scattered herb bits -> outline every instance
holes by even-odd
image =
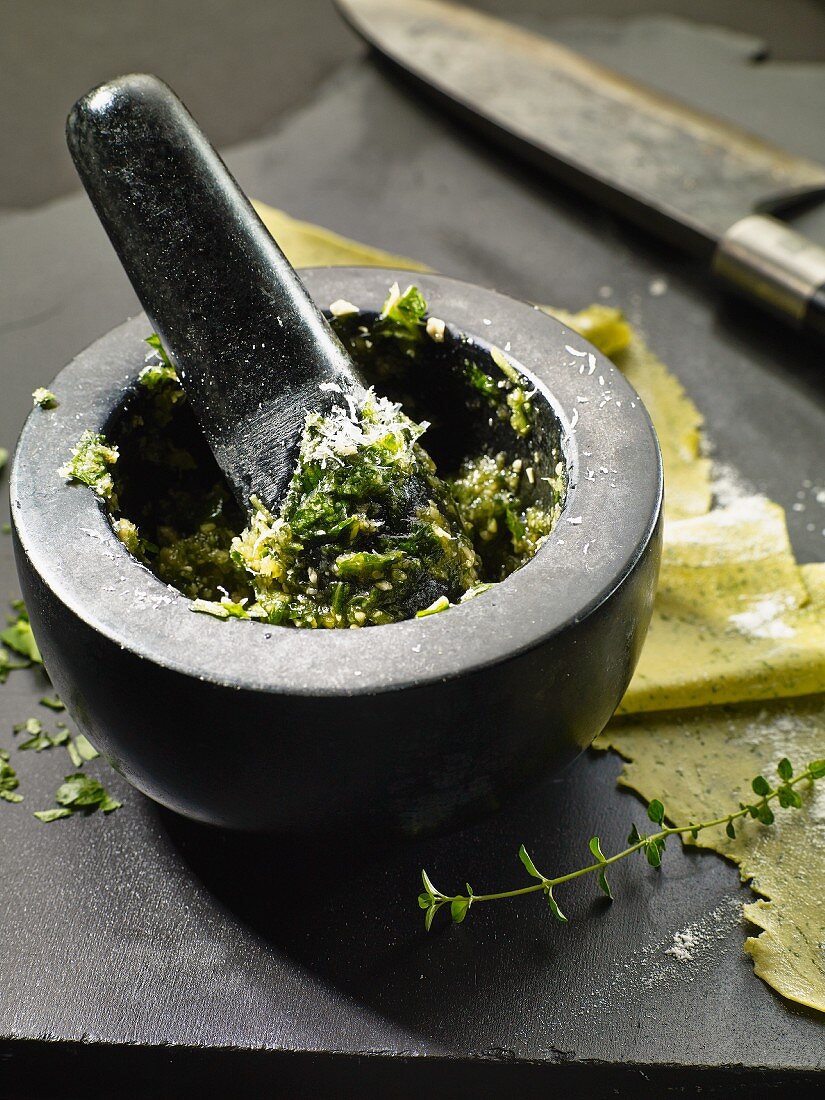
[[[9,751],[0,748],[0,799],[10,803],[18,803],[23,800],[23,796],[17,792],[19,781],[15,770],[9,762],[10,758]]]
[[[58,789],[54,797],[59,807],[35,812],[34,816],[42,822],[47,823],[63,818],[69,817],[79,813],[87,816],[98,811],[108,814],[120,808],[122,803],[110,797],[100,782],[84,773],[81,772],[66,776],[63,784]]]

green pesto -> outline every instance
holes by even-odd
[[[470,359],[464,360],[464,385],[479,414],[503,422],[514,443],[514,455],[496,449],[465,457],[455,475],[442,479],[421,440],[430,425],[410,418],[396,401],[371,394],[363,408],[308,415],[295,472],[277,515],[252,498],[253,514],[246,527],[223,483],[192,488],[201,463],[170,429],[186,397],[157,337],[148,342],[159,359],[139,374],[142,402],[119,436],[124,486],[143,469],[161,470],[166,480],[142,515],[112,515],[113,528],[128,550],[161,578],[193,600],[192,609],[221,618],[256,618],[275,624],[314,628],[361,627],[434,614],[479,594],[530,559],[556,520],[564,490],[563,475],[539,479],[528,458],[533,412],[520,373],[497,348],[486,358],[491,374]],[[415,286],[401,292],[395,285],[379,315],[366,325],[359,313],[332,321],[355,358],[370,363],[383,389],[403,371],[414,370],[433,341],[444,341],[444,325],[427,328],[427,304]],[[86,432],[65,471],[92,486],[116,513],[119,486],[104,481],[119,453]],[[404,405],[414,411],[416,401],[403,393]]]

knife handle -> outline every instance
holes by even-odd
[[[815,244],[778,219],[763,214],[754,214],[737,221],[721,238],[713,258],[712,269],[717,276],[740,294],[757,302],[796,327],[810,329],[825,338],[825,249]]]

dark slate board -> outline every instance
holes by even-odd
[[[126,804],[110,818],[40,825],[27,812],[47,805],[67,766],[54,752],[16,757],[27,800],[21,807],[3,806],[0,864],[0,1096],[85,1095],[90,1087],[202,1096],[279,1086],[283,1094],[434,1096],[469,1087],[482,1096],[516,1090],[533,1097],[559,1087],[588,1095],[658,1091],[748,1095],[752,1089],[814,1091],[825,1063],[825,1019],[782,1000],[755,978],[742,946],[741,903],[750,897],[732,868],[710,854],[673,850],[661,877],[638,866],[621,867],[614,879],[619,902],[609,907],[586,885],[565,895],[572,924],[559,927],[535,900],[480,910],[461,928],[441,924],[425,937],[415,899],[421,864],[445,887],[469,880],[477,887],[521,881],[515,851],[522,840],[546,865],[573,866],[588,835],[598,831],[606,847],[619,846],[640,804],[615,786],[616,757],[588,755],[496,817],[450,836],[384,851],[303,851],[276,839],[239,837],[193,825],[147,802],[98,762],[90,766]],[[233,151],[228,162],[250,193],[350,235],[417,257],[444,271],[521,296],[576,307],[607,287],[681,377],[705,412],[718,456],[788,508],[795,548],[804,561],[823,558],[825,511],[804,484],[823,484],[825,413],[820,352],[751,312],[715,300],[701,271],[543,179],[486,151],[365,62],[344,71],[272,138]],[[35,386],[47,381],[70,355],[137,308],[84,199],[71,198],[0,223],[6,271],[0,440],[13,440]],[[44,681],[37,673],[14,673],[0,692],[0,744],[10,745],[10,725],[36,712]],[[689,33],[680,46],[706,58],[716,49],[732,80],[752,45]],[[664,954],[675,932],[698,920],[707,931],[706,944],[690,964]],[[0,594],[16,592],[8,538],[0,537]],[[650,284],[664,277],[668,290],[655,297]]]

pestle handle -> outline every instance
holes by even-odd
[[[250,494],[257,493],[267,505],[277,507],[290,480],[307,411],[329,411],[339,387],[358,401],[365,392],[349,356],[224,164],[178,97],[155,76],[137,74],[121,77],[88,93],[75,104],[67,120],[67,141],[79,175],[144,308],[174,362],[198,422],[239,502],[246,511]]]

